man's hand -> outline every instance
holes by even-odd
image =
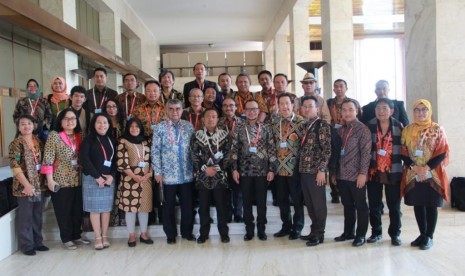
[[[366,175],[362,174],[360,174],[357,176],[357,180],[356,184],[357,188],[361,189],[362,188],[365,186],[366,182]]]

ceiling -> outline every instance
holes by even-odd
[[[132,0],[127,2],[144,22],[156,37],[161,47],[161,51],[166,52],[168,48],[171,52],[184,51],[227,51],[233,49],[237,51],[262,50],[262,42],[282,4],[288,0],[180,0],[170,1]],[[404,0],[353,0],[354,30],[354,36],[397,34],[403,34],[403,26]],[[314,0],[309,6],[309,31],[312,42],[321,40],[320,9],[320,0]]]

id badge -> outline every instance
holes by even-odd
[[[112,162],[110,161],[105,160],[104,162],[104,166],[109,167],[111,167]]]
[[[345,149],[341,149],[340,154],[342,156],[346,155],[345,154]]]
[[[378,155],[382,156],[386,156],[387,152],[385,151],[387,150],[379,149],[377,153],[378,153]]]
[[[431,171],[428,171],[426,175],[426,179],[428,179],[432,178],[432,176]]]
[[[74,160],[71,160],[71,165],[73,166],[77,166],[78,165],[78,161],[76,159],[72,159]]]
[[[287,148],[287,142],[281,142],[280,144],[280,148]]]
[[[142,161],[138,163],[138,167],[143,168],[145,168],[146,163]]]
[[[257,148],[255,147],[249,147],[249,152],[252,153],[256,153],[257,152]]]
[[[223,156],[222,152],[218,152],[214,154],[215,159],[218,159],[216,160],[223,158]]]
[[[421,150],[416,150],[415,152],[415,156],[423,156],[423,151]]]
[[[41,164],[37,164],[36,167],[37,172],[38,171],[41,170]]]
[[[128,115],[127,117],[127,121],[129,121],[131,119],[131,115]]]
[[[342,127],[343,126],[339,124],[335,124],[334,127],[337,129]]]
[[[177,152],[179,148],[177,145],[173,145],[172,148],[173,151]]]
[[[102,109],[95,109],[94,113],[97,114],[98,114],[102,113]]]

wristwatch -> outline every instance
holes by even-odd
[[[328,170],[325,168],[319,168],[320,173],[321,172],[325,172],[325,174]]]

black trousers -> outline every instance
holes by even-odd
[[[438,214],[438,212],[437,207],[423,206],[414,206],[414,210],[415,216],[419,230],[421,234],[429,237],[432,239],[434,234],[437,222]]]
[[[396,184],[384,184],[374,181],[367,182],[367,190],[370,215],[370,222],[372,229],[372,235],[382,235],[382,220],[381,220],[383,205],[382,199],[383,193],[383,186],[385,189],[386,201],[389,211],[390,224],[388,230],[389,237],[396,237],[400,235],[401,223],[401,215],[402,217],[401,208],[400,183]]]
[[[68,187],[62,188],[57,192],[51,192],[51,198],[54,208],[54,210],[60,232],[60,236],[63,243],[79,239],[81,238],[81,230],[83,215],[83,203],[82,186],[77,187]]]
[[[303,173],[301,176],[301,183],[303,195],[309,216],[312,222],[310,230],[310,234],[319,238],[324,236],[326,224],[327,216],[326,191],[326,185],[318,186],[316,182],[316,174]]]
[[[42,226],[43,203],[44,197],[42,193],[41,197],[41,201],[35,202],[30,202],[27,197],[17,197],[18,201],[18,233],[19,247],[22,252],[33,250],[35,248],[43,245]]]
[[[226,198],[228,194],[228,190],[225,188],[217,188],[212,190],[206,189],[199,189],[199,201],[200,231],[200,235],[207,237],[210,231],[210,207],[212,199],[214,199],[217,213],[217,224],[218,230],[221,236],[229,235],[228,234],[229,229],[227,225],[227,211]]]
[[[261,233],[265,232],[265,224],[267,223],[266,214],[267,209],[266,205],[267,189],[268,184],[265,176],[241,176],[240,181],[243,197],[243,203],[244,221],[246,228],[246,232],[253,235],[255,226],[254,222],[253,209],[253,199],[256,198],[257,210],[257,231]]]
[[[182,236],[187,236],[192,235],[193,227],[193,202],[192,198],[193,190],[193,185],[191,182],[189,183],[170,185],[164,185],[164,197],[165,201],[163,207],[163,229],[168,239],[169,238],[174,238],[178,235],[177,231],[175,215],[176,195],[178,195],[180,200],[181,215],[180,230]]]
[[[344,233],[349,234],[354,234],[355,223],[357,222],[357,227],[355,235],[358,237],[365,237],[368,228],[369,218],[369,211],[366,199],[366,185],[362,188],[356,188],[356,182],[354,181],[337,180],[337,184],[340,192],[341,197],[341,201],[344,207]]]
[[[240,184],[235,183],[232,177],[232,172],[228,172],[228,185],[230,189],[227,190],[227,197],[226,199],[228,211],[228,217],[230,218],[233,216],[238,217],[242,217],[243,215],[243,198]]]
[[[300,175],[295,173],[293,176],[276,176],[275,181],[277,196],[277,201],[280,211],[280,215],[282,222],[282,229],[287,230],[292,230],[300,233],[304,225],[304,214],[303,203],[302,188],[300,179]],[[289,198],[290,196],[294,204],[294,213],[293,218],[291,215],[290,202]]]
[[[331,192],[330,193],[332,198],[336,198],[340,196],[340,192],[338,186],[334,183],[331,182],[332,176],[334,174],[331,170],[329,173],[329,180]]]

